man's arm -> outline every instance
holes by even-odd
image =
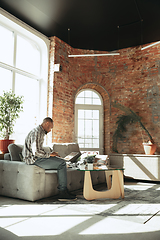
[[[51,149],[50,152],[46,152],[43,147],[44,138],[43,134],[39,131],[38,130],[35,137],[36,139],[36,146],[35,155],[40,158],[49,158],[51,153]]]
[[[58,152],[53,152],[49,155],[53,157],[56,156],[60,157],[58,154]]]

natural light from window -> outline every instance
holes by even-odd
[[[17,36],[17,48],[16,63],[16,67],[32,74],[39,76],[40,74],[40,61],[41,63],[40,55],[40,51],[39,47],[35,43],[24,38],[20,36]]]
[[[15,143],[23,144],[25,138],[29,131],[33,128],[38,125],[47,114],[47,85],[48,63],[48,52],[46,42],[48,45],[49,41],[44,42],[44,41],[35,34],[35,35],[31,32],[30,32],[21,26],[13,22],[6,17],[0,14],[0,78],[0,95],[2,95],[3,91],[7,91],[11,90],[17,95],[24,96],[24,101],[23,105],[24,111],[20,113],[20,118],[16,120],[16,123],[14,129],[14,134],[9,139],[15,139]],[[8,15],[5,12],[4,15]],[[22,21],[20,24],[23,25]]]
[[[113,203],[89,204],[88,209],[85,204],[40,204],[24,203],[26,204],[12,205],[1,205],[0,212],[0,227],[11,233],[9,237],[15,237],[15,235],[19,237],[29,237],[34,236],[36,237],[55,236],[63,238],[68,234],[75,237],[79,235],[84,236],[97,237],[103,240],[108,234],[116,235],[123,234],[130,239],[128,234],[149,233],[160,230],[160,226],[154,222],[160,222],[160,216],[159,214],[145,224],[144,221],[154,214],[160,208],[160,204],[128,204],[127,211],[124,211],[123,204],[121,204],[121,209],[118,203]],[[113,209],[117,210],[119,211],[113,211]]]
[[[0,40],[0,62],[4,62],[4,63],[12,65],[13,63],[14,44],[14,36],[13,31],[9,30],[6,28],[0,25],[0,37],[1,35]]]
[[[10,70],[8,70],[4,68],[0,67],[0,87],[1,85],[0,91],[0,95],[4,94],[3,93],[3,91],[7,91],[11,89],[12,89],[12,71]]]

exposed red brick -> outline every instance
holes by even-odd
[[[107,154],[112,150],[112,139],[116,126],[117,117],[124,113],[119,110],[112,107],[110,108],[111,102],[115,100],[139,113],[145,126],[149,130],[155,141],[159,146],[160,118],[160,61],[160,46],[158,45],[152,47],[145,50],[141,51],[140,47],[135,47],[119,50],[121,56],[94,57],[72,58],[68,58],[68,54],[78,54],[103,53],[98,51],[88,50],[74,49],[56,37],[51,37],[50,54],[52,58],[52,64],[50,60],[50,70],[53,63],[53,54],[54,56],[54,64],[60,63],[63,71],[56,73],[50,72],[49,79],[53,81],[53,117],[55,124],[53,135],[53,142],[71,142],[75,141],[74,130],[74,107],[75,97],[78,92],[79,91],[86,88],[94,89],[101,94],[104,102],[104,153]],[[118,147],[119,152],[128,153],[144,153],[142,145],[143,137],[146,142],[148,138],[144,131],[140,130],[139,125],[135,124],[128,128],[125,141],[119,142]]]

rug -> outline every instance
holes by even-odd
[[[134,203],[134,202],[138,203],[139,202],[152,203],[156,203],[156,202],[160,203],[160,183],[148,182],[139,181],[133,180],[126,180],[124,186],[124,192],[125,196],[123,200],[122,198],[116,199],[103,199],[89,200],[91,201],[86,200],[83,196],[83,189],[71,192],[77,195],[77,200],[65,201],[64,201],[60,203],[67,204],[101,204],[108,203],[112,201],[112,203],[126,202],[130,202]],[[60,202],[57,196],[53,196],[48,198],[37,200],[36,203],[45,204],[59,204]],[[95,186],[94,185],[94,189],[98,191],[102,191],[107,189],[106,184],[100,184]]]

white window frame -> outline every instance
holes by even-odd
[[[97,151],[100,153],[98,154],[103,154],[104,151],[103,146],[104,131],[103,128],[103,101],[101,95],[96,91],[92,89],[83,89],[76,94],[75,98],[75,102],[76,102],[76,99],[79,94],[84,91],[87,90],[95,92],[99,97],[101,102],[101,105],[85,104],[77,104],[75,103],[75,142],[77,142],[78,134],[78,111],[79,109],[90,110],[99,110],[99,148],[80,148],[80,151],[89,151],[93,152]]]
[[[49,54],[49,50],[50,40],[45,36],[28,25],[18,19],[1,8],[0,9],[0,25],[14,32],[14,37],[15,35],[14,42],[14,48],[16,41],[17,35],[19,35],[25,38],[30,41],[34,42],[38,47],[40,51],[41,58],[40,69],[40,74],[37,76],[35,75],[19,69],[15,67],[15,58],[13,64],[13,66],[0,62],[0,66],[9,70],[13,70],[12,89],[13,93],[15,89],[15,73],[19,73],[28,77],[30,77],[39,81],[39,116],[37,116],[38,122],[40,123],[47,115],[47,104],[48,82],[48,72]],[[15,47],[14,51],[16,51]]]

